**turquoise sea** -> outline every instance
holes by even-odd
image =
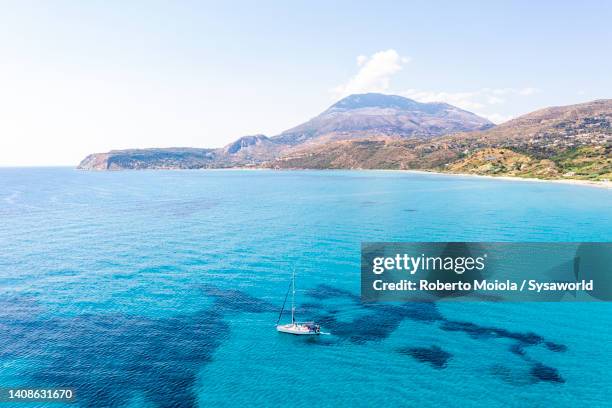
[[[361,241],[486,241],[521,242],[612,241],[612,191],[581,186],[380,171],[159,171],[83,172],[65,168],[0,169],[0,387],[72,387],[78,400],[68,407],[290,406],[301,407],[439,406],[592,407],[609,406],[612,387],[612,305],[604,303],[483,303],[361,304],[359,300],[359,254]],[[276,333],[274,326],[294,267],[297,274],[299,318],[315,318],[333,335],[306,339]],[[33,402],[8,406],[43,406]]]

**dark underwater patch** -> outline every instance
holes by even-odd
[[[227,291],[208,286],[204,291],[215,300],[211,307],[195,314],[156,319],[121,314],[83,315],[77,317],[44,319],[31,313],[36,310],[29,301],[16,301],[6,316],[0,315],[0,323],[5,330],[0,332],[0,355],[11,357],[28,356],[36,361],[36,371],[26,373],[39,385],[48,387],[69,385],[75,389],[76,397],[81,405],[91,407],[109,407],[122,406],[134,395],[140,393],[151,403],[160,407],[193,407],[197,403],[193,390],[197,374],[202,366],[212,360],[215,351],[230,334],[230,326],[223,320],[226,315],[245,312],[258,313],[276,310],[272,305],[242,292],[233,290]]]
[[[395,331],[404,318],[396,313],[384,313],[378,310],[378,312],[359,317],[351,322],[341,322],[334,319],[331,323],[330,331],[337,336],[348,339],[354,343],[361,344],[372,341],[380,341],[389,337],[392,332]]]
[[[560,344],[548,341],[547,340],[544,344],[550,351],[557,352],[563,352],[567,351],[567,346]]]
[[[215,298],[215,305],[216,310],[251,313],[277,312],[278,308],[270,303],[247,294],[247,293],[237,290],[228,290],[222,289],[209,285],[204,285],[202,288],[205,294]]]
[[[309,316],[324,312],[330,314],[334,314],[338,312],[334,310],[326,310],[324,306],[320,304],[311,302],[306,302],[299,304],[295,311],[301,315]]]
[[[52,332],[54,339],[48,339],[38,348],[52,350],[42,358],[33,376],[37,384],[55,385],[68,384],[76,390],[78,400],[90,407],[106,407],[122,405],[130,393],[139,392],[144,394],[148,400],[159,406],[193,407],[196,402],[192,390],[197,372],[202,365],[210,361],[215,350],[229,336],[229,327],[220,314],[212,311],[205,311],[194,316],[181,316],[165,319],[146,319],[121,315],[92,316],[81,316],[77,318],[49,321],[48,326],[40,331],[44,337]]]
[[[452,354],[435,345],[428,347],[407,347],[398,349],[399,354],[409,355],[419,362],[426,363],[437,369],[442,369],[446,367],[449,359],[452,358]]]
[[[497,377],[503,380],[504,382],[515,385],[513,379],[516,378],[512,375],[512,371],[507,367],[499,364],[494,364],[496,365],[492,365],[490,369],[490,373],[495,377]]]
[[[557,369],[547,366],[541,363],[536,363],[533,367],[530,372],[533,378],[537,381],[542,381],[554,383],[564,383],[565,381],[560,375]]]
[[[517,343],[510,346],[509,349],[512,353],[521,356],[525,356],[526,353],[523,346],[519,343]]]
[[[470,322],[446,321],[441,325],[441,329],[448,331],[459,331],[464,332],[474,338],[486,339],[487,338],[504,338],[514,340],[517,342],[509,347],[510,352],[523,358],[529,364],[535,364],[530,372],[532,377],[538,381],[544,381],[558,383],[566,382],[559,374],[557,369],[545,365],[529,357],[524,348],[543,344],[548,349],[554,352],[564,352],[568,348],[564,345],[545,340],[543,337],[531,332],[524,333],[518,332],[514,332],[501,328],[482,326]]]
[[[349,291],[323,284],[316,287],[308,292],[308,296],[320,300],[340,298],[348,299],[355,303],[362,305],[369,313],[348,322],[338,321],[329,311],[319,313],[315,320],[326,330],[331,332],[334,336],[349,340],[353,343],[360,344],[372,341],[380,341],[389,337],[399,326],[404,319],[426,322],[434,322],[444,319],[434,303],[416,302],[411,302],[400,304],[370,303],[362,304],[360,297]],[[306,303],[311,307],[316,304]]]
[[[211,285],[199,286],[206,296],[213,298],[213,303],[209,308],[193,314],[160,319],[146,318],[121,314],[83,315],[72,318],[41,319],[38,315],[42,312],[31,298],[0,299],[0,356],[26,356],[37,361],[36,371],[28,374],[42,386],[65,386],[69,384],[77,390],[77,400],[86,407],[110,407],[123,405],[135,394],[141,393],[151,403],[161,407],[193,407],[197,402],[192,390],[197,374],[203,365],[211,361],[215,351],[229,336],[230,328],[224,317],[239,313],[278,313],[278,306],[236,290],[223,290]],[[529,379],[559,383],[565,382],[556,369],[528,359],[524,354],[524,347],[542,343],[551,351],[565,351],[566,346],[546,341],[534,333],[512,332],[501,328],[480,326],[470,322],[449,321],[441,315],[435,303],[365,304],[361,306],[366,314],[348,322],[339,321],[325,306],[315,302],[308,302],[300,306],[303,312],[311,312],[324,331],[333,335],[306,339],[306,345],[327,346],[343,341],[359,344],[387,339],[405,319],[427,323],[440,322],[440,327],[447,332],[463,332],[478,339],[507,338],[517,341],[511,351],[522,356],[531,368]],[[438,369],[444,368],[452,356],[444,350],[432,346],[425,348],[406,348],[399,351]],[[360,305],[360,297],[350,292],[327,285],[322,285],[309,292],[313,299],[327,299],[343,298]]]
[[[440,329],[449,332],[463,332],[473,338],[482,340],[503,338],[512,340],[516,342],[509,347],[510,352],[519,356],[528,364],[534,366],[530,375],[539,381],[560,382],[565,382],[555,368],[548,367],[528,357],[524,348],[533,346],[542,345],[554,352],[563,352],[568,349],[565,345],[547,341],[540,335],[530,332],[515,332],[502,328],[490,326],[482,326],[472,322],[448,320],[441,315],[435,303],[408,302],[402,304],[368,303],[362,304],[360,297],[350,292],[327,285],[319,285],[308,293],[312,297],[318,299],[345,298],[359,304],[371,313],[348,322],[339,321],[331,314],[323,311],[317,315],[315,320],[336,337],[358,344],[374,341],[381,341],[389,337],[399,326],[404,319],[429,323],[440,321]],[[416,349],[404,348],[399,351],[433,365],[443,362],[444,354],[435,348]],[[511,383],[527,383],[509,377],[508,370],[500,368],[495,375]],[[307,304],[314,309],[321,307],[317,305]]]
[[[461,321],[451,321],[447,320],[441,325],[441,329],[447,331],[458,331],[463,332],[469,335],[473,338],[506,338],[516,340],[526,345],[535,345],[541,343],[544,339],[540,336],[534,333],[528,333],[512,332],[502,328],[483,326],[478,325],[474,323]]]
[[[316,299],[322,300],[326,299],[341,298],[347,298],[356,302],[360,302],[360,296],[356,295],[349,291],[333,287],[333,286],[322,284],[312,289],[307,292],[307,296]]]
[[[357,344],[363,344],[367,342],[377,341],[381,341],[387,338],[397,329],[404,319],[410,319],[425,322],[433,322],[442,318],[434,303],[407,303],[403,305],[371,304],[364,306],[369,313],[347,322],[336,319],[332,313],[321,313],[315,316],[315,320],[327,331],[331,332],[335,336]]]

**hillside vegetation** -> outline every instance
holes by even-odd
[[[421,103],[399,96],[375,94],[347,96],[311,120],[273,137],[262,135],[244,136],[222,148],[210,149],[178,148],[121,150],[89,155],[80,163],[79,168],[101,170],[140,169],[187,169],[245,167],[261,167],[279,169],[415,169],[499,176],[532,177],[548,179],[572,178],[594,180],[611,180],[612,100],[598,100],[576,105],[546,108],[519,117],[497,126],[474,114],[443,103]]]

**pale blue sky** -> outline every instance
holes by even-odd
[[[612,2],[489,2],[382,1],[370,2],[226,2],[23,1],[0,2],[0,165],[25,165],[76,164],[85,154],[117,148],[178,146],[219,147],[245,134],[263,133],[271,136],[311,118],[346,93],[376,91],[404,95],[421,101],[445,100],[498,122],[548,105],[564,105],[600,98],[612,98]]]

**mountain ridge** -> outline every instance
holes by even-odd
[[[357,94],[343,98],[312,119],[272,137],[260,134],[244,136],[221,148],[211,149],[177,148],[116,150],[87,156],[77,168],[92,170],[257,167],[273,168],[416,169],[495,175],[511,174],[516,176],[548,178],[585,178],[608,179],[612,177],[610,145],[612,134],[612,100],[604,99],[573,105],[544,108],[521,116],[497,126],[471,113],[444,103],[423,104],[397,95]],[[455,131],[463,127],[468,131]]]
[[[450,132],[484,129],[493,126],[491,122],[472,113],[444,103],[421,103],[401,96],[372,93],[350,95],[336,102],[320,114],[301,124],[272,137],[259,134],[240,137],[222,148],[212,149],[196,150],[190,155],[182,148],[150,149],[151,155],[148,164],[145,157],[146,149],[129,149],[89,155],[79,164],[78,168],[99,170],[151,168],[155,169],[178,168],[206,168],[242,166],[255,166],[274,159],[303,145],[325,144],[331,141],[349,139],[364,139],[384,136],[400,138],[413,137],[428,138],[440,136]],[[181,162],[181,156],[187,156],[186,162]]]
[[[472,113],[445,103],[422,103],[397,95],[386,95],[374,93],[348,95],[315,117],[272,138],[276,142],[293,146],[304,143],[316,143],[316,139],[320,138],[325,142],[350,138],[360,138],[367,137],[369,132],[375,131],[378,136],[411,137],[429,138],[449,133],[472,130],[481,130],[492,127],[493,123]]]
[[[520,177],[553,178],[572,178],[602,180],[612,180],[612,100],[598,100],[580,104],[542,109],[519,117],[487,130],[452,134],[424,141],[379,139],[364,149],[364,145],[354,141],[328,143],[322,148],[308,148],[295,151],[266,164],[269,168],[315,168],[418,169],[488,175],[510,175]],[[482,152],[489,148],[489,155]]]

